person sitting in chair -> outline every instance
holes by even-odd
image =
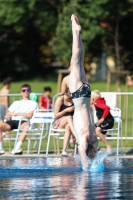
[[[39,108],[45,110],[52,109],[52,100],[51,96],[52,88],[48,86],[49,87],[44,87],[44,94],[41,98],[40,96],[39,103]]]
[[[66,151],[70,138],[71,134],[72,135],[74,140],[74,134],[73,121],[74,107],[70,94],[69,88],[68,87],[65,91],[65,94],[58,97],[58,99],[56,101],[54,108],[54,112],[55,122],[53,124],[53,128],[57,129],[64,129],[66,130],[64,138],[63,150],[62,151],[62,156],[67,156],[67,152]]]
[[[93,92],[92,90],[91,97],[91,105],[95,105],[96,115],[98,119],[97,123],[95,124],[96,128],[96,134],[105,144],[107,148],[108,153],[109,152],[112,151],[112,148],[106,139],[103,134],[106,134],[107,131],[105,130],[113,128],[114,124],[114,119],[110,112],[110,107],[106,105],[106,102],[104,98],[102,98],[100,92],[98,90],[94,90]]]
[[[13,102],[9,108],[8,107],[8,111],[5,117],[5,118],[9,119],[10,118],[12,120],[7,120],[6,122],[0,121],[0,155],[4,154],[4,150],[2,146],[2,132],[9,131],[15,129],[17,129],[19,124],[19,120],[22,119],[20,128],[24,130],[23,131],[19,138],[19,140],[17,143],[16,147],[12,151],[13,154],[22,154],[22,151],[21,146],[24,141],[26,137],[27,132],[29,128],[29,119],[31,119],[34,111],[38,108],[38,106],[36,102],[29,100],[29,96],[31,91],[31,86],[28,84],[23,84],[21,87],[22,100],[17,101]]]

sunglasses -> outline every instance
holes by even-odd
[[[26,88],[21,91],[23,92],[30,92],[30,89],[28,88]]]

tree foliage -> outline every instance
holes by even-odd
[[[72,13],[76,13],[82,26],[82,31],[81,33],[86,52],[85,59],[85,67],[89,69],[89,64],[94,57],[100,57],[102,50],[106,51],[106,54],[115,57],[117,68],[122,69],[127,69],[132,70],[133,38],[133,29],[132,25],[133,21],[133,0],[94,0],[27,0],[20,1],[18,0],[6,0],[0,2],[0,62],[1,70],[0,77],[1,79],[6,76],[12,76],[15,80],[19,79],[34,78],[40,76],[45,77],[49,71],[49,67],[53,62],[60,61],[65,66],[70,61],[71,55],[72,38],[70,17]]]
[[[105,49],[108,55],[114,56],[116,60],[116,67],[123,69],[128,66],[129,69],[131,69],[132,63],[131,57],[133,53],[133,48],[132,50],[131,44],[133,44],[133,40],[131,36],[132,31],[133,7],[133,0],[126,1],[116,0],[118,1],[106,0],[85,0],[87,1],[80,0],[78,1],[74,0],[69,2],[63,6],[62,12],[59,16],[58,20],[58,24],[56,30],[56,35],[53,39],[53,51],[59,60],[61,60],[64,62],[69,61],[71,56],[71,49],[70,51],[71,43],[71,37],[70,15],[74,12],[78,17],[83,29],[81,33],[86,52],[86,57],[88,56],[87,62],[91,62],[91,58],[95,56],[100,56],[102,49]]]
[[[58,1],[51,1],[45,0],[45,3],[41,0],[40,1],[36,0],[25,0],[21,1],[17,0],[9,0],[11,1],[4,0],[6,1],[1,1],[0,6],[0,22],[1,26],[0,33],[0,41],[1,45],[0,48],[1,52],[0,57],[2,70],[1,77],[9,75],[14,77],[14,79],[21,78],[27,78],[36,77],[44,72],[43,68],[45,64],[52,62],[53,57],[52,56],[50,43],[49,42],[53,35],[56,26],[57,20],[56,15],[57,17],[57,7]]]

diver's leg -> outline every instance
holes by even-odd
[[[82,63],[81,65],[81,79],[82,83],[88,83],[88,80],[87,80],[84,68],[84,64],[82,68]]]
[[[81,37],[81,35],[79,35],[79,47],[81,52],[80,53],[80,79],[82,83],[88,83],[88,81],[87,81],[85,72],[84,67],[84,60],[85,52]],[[75,17],[76,23],[79,25],[78,19],[76,15]],[[80,27],[79,28],[80,30]]]
[[[80,65],[81,61],[80,62],[81,58],[81,54],[80,39],[80,34],[81,26],[78,24],[77,19],[75,15],[73,15],[71,16],[72,26],[72,32],[73,38],[72,49],[71,66],[71,70],[69,78],[69,88],[71,93],[75,92],[82,84],[81,79]]]
[[[81,78],[82,83],[88,83],[85,72],[84,65],[84,60],[85,52],[81,37],[80,35],[80,41],[81,55],[80,66],[81,66],[80,70]]]

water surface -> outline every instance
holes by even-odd
[[[105,168],[101,170],[101,168],[87,172],[83,171],[81,164],[78,158],[71,157],[61,158],[60,157],[54,158],[31,158],[7,159],[0,160],[0,199],[12,199],[16,200],[35,199],[55,199],[59,200],[62,199],[67,200],[71,199],[78,200],[76,199],[83,200],[90,199],[88,200],[120,199],[133,199],[133,159],[128,159],[108,156],[104,160],[104,164]]]

